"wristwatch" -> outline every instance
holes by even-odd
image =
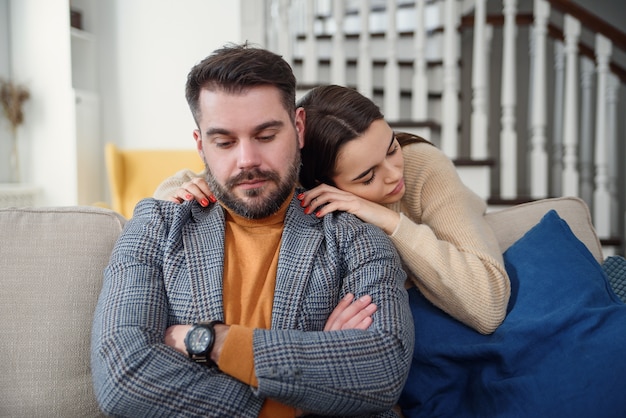
[[[215,362],[212,361],[210,357],[215,340],[215,336],[214,325],[224,323],[220,321],[212,321],[208,322],[200,322],[193,325],[187,333],[184,342],[190,359],[195,362],[204,364],[210,367],[216,366]]]

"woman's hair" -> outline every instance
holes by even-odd
[[[303,187],[310,189],[322,183],[335,186],[332,179],[335,175],[336,160],[340,151],[345,144],[363,134],[374,121],[384,118],[378,106],[372,101],[355,90],[345,87],[334,85],[319,86],[313,89],[297,103],[297,107],[303,107],[306,114],[304,136],[304,146],[301,151],[302,159],[302,166],[300,172],[300,182]],[[406,133],[395,133],[401,146],[417,142],[429,142],[419,137]]]
[[[245,44],[229,44],[217,50],[193,67],[188,74],[186,86],[186,98],[197,125],[200,118],[199,96],[202,89],[219,90],[237,94],[243,92],[252,87],[267,85],[276,87],[280,92],[283,105],[293,119],[295,115],[295,102],[296,80],[291,67],[282,57],[272,52],[243,43]],[[263,106],[262,102],[259,106]]]

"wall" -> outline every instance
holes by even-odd
[[[124,148],[193,148],[192,130],[195,126],[184,97],[184,86],[189,68],[216,48],[229,41],[240,41],[239,1],[201,0],[110,0],[98,3],[98,21],[97,36],[99,41],[102,118],[102,140],[113,142]]]

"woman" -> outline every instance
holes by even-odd
[[[426,140],[409,134],[395,134],[385,121],[379,109],[373,102],[352,89],[331,85],[314,88],[297,104],[306,110],[305,135],[300,183],[309,190],[298,195],[306,212],[320,217],[337,210],[347,211],[384,230],[395,245],[404,263],[411,282],[432,303],[458,320],[484,334],[492,333],[504,319],[510,291],[510,285],[496,238],[483,217],[486,207],[485,202],[462,183],[451,160]],[[204,206],[215,200],[202,178],[190,171],[183,171],[162,183],[154,197],[176,201],[196,199]]]

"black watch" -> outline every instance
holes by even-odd
[[[185,346],[190,359],[195,362],[204,364],[210,367],[216,366],[215,362],[212,361],[210,357],[215,340],[215,336],[214,325],[224,323],[220,321],[211,321],[209,322],[200,322],[193,325],[187,333],[185,339]]]

